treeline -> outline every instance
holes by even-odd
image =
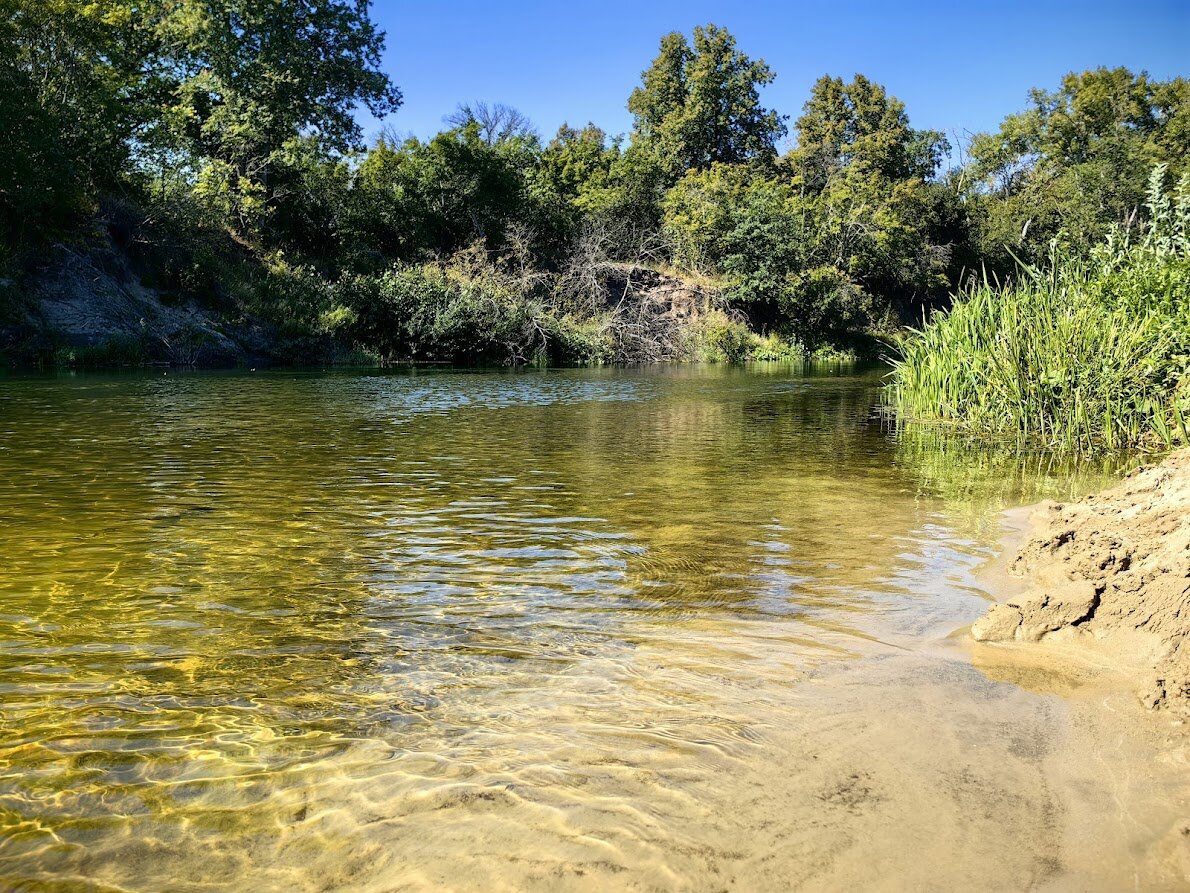
[[[367,0],[0,0],[0,113],[9,142],[0,166],[1,263],[16,280],[47,241],[80,238],[99,220],[150,283],[165,294],[268,320],[294,340],[332,338],[390,358],[588,361],[793,353],[801,347],[853,343],[861,333],[888,331],[943,303],[972,271],[1003,278],[1054,250],[1084,251],[1115,225],[1135,224],[1143,214],[1147,175],[1159,163],[1172,183],[1190,167],[1190,83],[1107,68],[1067,76],[1054,92],[1034,91],[1026,110],[1006,118],[998,131],[952,145],[942,132],[914,128],[902,103],[865,77],[819,79],[796,119],[763,106],[759,91],[776,76],[764,62],[744,54],[728,31],[711,25],[668,35],[628,101],[634,130],[613,138],[593,124],[563,127],[547,140],[515,108],[478,102],[461,105],[432,140],[384,136],[365,149],[352,112],[362,104],[380,118],[398,109],[402,97],[379,66],[384,36],[369,19]],[[662,271],[696,282],[712,298],[687,320],[652,304],[637,270]]]
[[[936,313],[925,327],[904,342],[886,388],[887,403],[902,423],[930,423],[947,430],[1004,441],[1016,446],[1082,452],[1146,449],[1166,450],[1190,442],[1190,173],[1171,191],[1166,188],[1167,169],[1159,164],[1151,175],[1144,224],[1114,227],[1105,239],[1085,253],[1056,247],[1043,264],[1022,266],[1014,282],[973,281],[959,293],[950,311]]]

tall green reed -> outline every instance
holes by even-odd
[[[1088,257],[1069,256],[1055,246],[1045,267],[1022,265],[1015,281],[1003,286],[983,278],[959,293],[950,311],[937,313],[902,344],[886,389],[887,403],[901,423],[942,422],[967,433],[1071,452],[1171,447],[1190,442],[1190,178],[1183,178],[1171,195],[1162,187],[1167,172],[1162,165],[1150,177],[1148,226],[1139,241],[1128,231],[1116,230]]]

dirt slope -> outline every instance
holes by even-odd
[[[89,243],[70,246],[59,244],[46,247],[32,266],[15,281],[0,279],[0,365],[37,365],[56,351],[87,350],[118,344],[144,361],[182,365],[227,366],[239,362],[268,360],[276,344],[273,328],[239,313],[230,314],[197,304],[192,300],[170,296],[144,284],[129,258],[106,234],[96,234]]]
[[[972,636],[979,641],[1036,641],[1055,635],[1078,641],[1088,637],[1105,643],[1147,640],[1146,657],[1139,669],[1141,695],[1146,704],[1190,714],[1190,537],[1190,450],[1183,450],[1155,466],[1139,469],[1113,488],[1071,504],[1043,504],[1034,517],[1032,534],[1011,564],[1011,572],[1026,579],[1025,592],[991,608],[972,628]]]

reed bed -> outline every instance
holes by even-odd
[[[1190,179],[1184,178],[1172,193],[1162,189],[1166,171],[1160,166],[1150,179],[1149,224],[1139,241],[1119,229],[1088,257],[1067,256],[1056,245],[1045,268],[1022,265],[1016,281],[1003,285],[982,278],[957,295],[951,310],[938,313],[902,342],[886,391],[887,403],[900,423],[943,423],[971,434],[1070,452],[1168,448],[1190,441]]]

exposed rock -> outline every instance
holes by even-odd
[[[37,267],[19,286],[26,308],[22,316],[7,322],[0,333],[0,347],[25,357],[57,347],[70,349],[107,347],[121,343],[132,346],[147,359],[179,365],[219,366],[268,356],[272,336],[265,326],[251,320],[233,319],[188,300],[170,300],[157,290],[144,286],[129,265],[123,252],[108,242],[81,249],[60,245],[49,248]]]

